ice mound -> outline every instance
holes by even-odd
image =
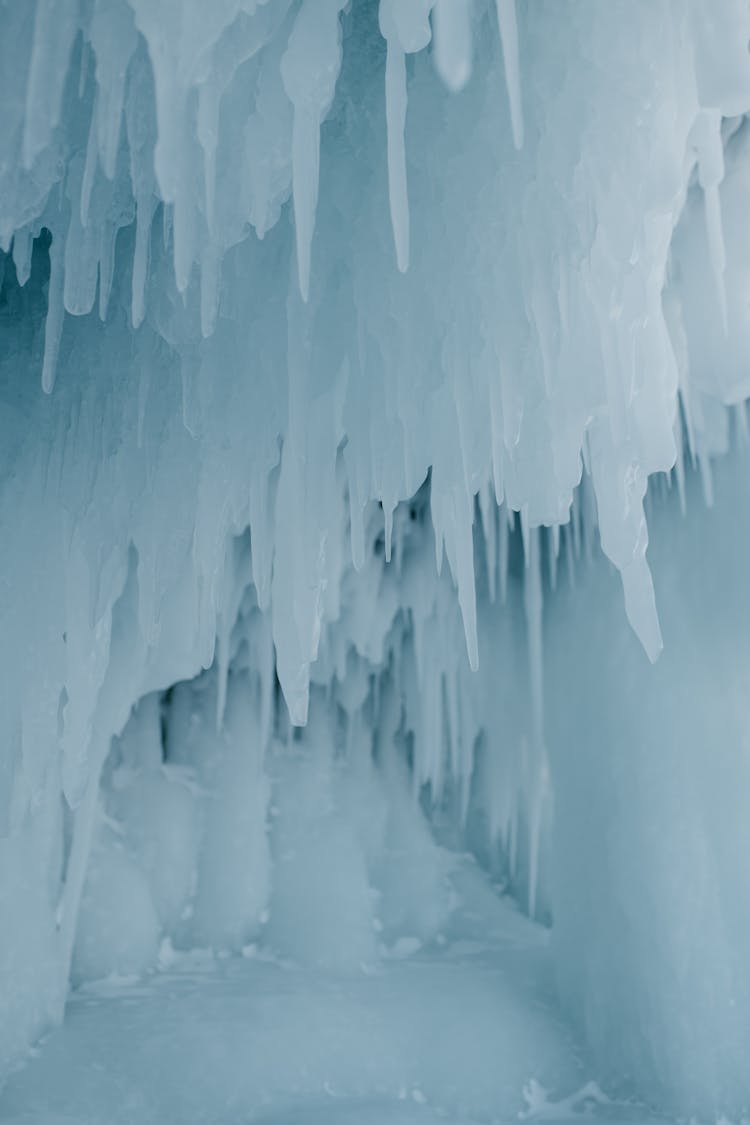
[[[696,465],[710,502],[714,456],[727,451],[732,412],[742,427],[747,378],[750,248],[744,225],[750,173],[750,10],[744,0],[537,0],[265,0],[36,0],[0,9],[0,523],[8,530],[0,562],[0,911],[12,921],[0,934],[0,1064],[61,1012],[69,978],[145,969],[164,940],[236,950],[266,934],[280,957],[356,970],[396,944],[433,935],[447,907],[434,831],[452,846],[469,842],[538,918],[556,917],[565,1001],[603,1059],[623,1018],[621,1069],[671,1104],[737,1110],[747,1092],[736,1053],[748,1023],[739,940],[745,916],[715,901],[702,950],[683,951],[690,896],[655,896],[635,926],[619,986],[612,952],[617,916],[638,899],[631,861],[601,845],[608,818],[581,829],[581,792],[598,809],[624,755],[606,733],[629,681],[617,682],[622,636],[595,577],[557,597],[554,648],[573,626],[568,655],[549,656],[542,597],[599,545],[619,571],[629,620],[652,661],[663,648],[656,602],[674,623],[670,593],[654,597],[644,502],[650,477],[668,473],[683,500]],[[574,691],[601,678],[603,745],[587,766],[565,766],[560,733],[587,758],[596,723],[581,731]],[[697,1007],[646,962],[663,967],[684,956],[700,975],[715,953],[730,977],[706,986]],[[650,823],[636,798],[628,831],[624,792],[649,776],[641,727],[610,822],[627,839]],[[691,832],[710,801],[709,852],[724,873],[733,849],[715,843],[721,798],[687,770]],[[681,798],[672,795],[639,869],[668,878]],[[678,673],[649,669],[637,647],[626,656],[644,700]],[[736,1007],[711,1074],[697,1066],[727,1003]],[[705,615],[685,612],[704,643],[729,644]],[[574,919],[589,918],[595,957],[585,968]],[[687,744],[707,747],[685,705]],[[673,1036],[699,1013],[706,1035]],[[696,568],[711,551],[695,532]],[[299,932],[318,901],[317,928]]]

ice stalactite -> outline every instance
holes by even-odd
[[[722,226],[719,187],[724,177],[724,156],[721,132],[722,125],[721,116],[718,112],[705,111],[697,118],[694,128],[694,142],[698,155],[698,180],[703,192],[706,218],[706,227],[711,265],[720,308],[723,331],[728,335],[728,320],[725,281],[726,258]]]
[[[48,302],[44,333],[44,356],[42,368],[42,388],[45,393],[51,393],[54,388],[57,371],[58,357],[63,324],[64,311],[63,302],[64,276],[63,248],[59,242],[50,252],[49,262],[50,266],[48,289]]]
[[[429,16],[434,0],[422,0],[411,6],[400,5],[394,0],[380,0],[379,13],[380,30],[386,41],[385,94],[389,204],[398,269],[404,273],[409,267],[409,210],[405,139],[407,104],[406,54],[424,49],[431,39]]]
[[[443,81],[450,90],[458,92],[465,86],[471,76],[473,45],[472,18],[472,6],[469,0],[436,0],[433,17],[435,65]]]
[[[531,710],[527,791],[529,830],[528,912],[533,918],[536,910],[543,808],[548,780],[548,767],[544,728],[543,643],[542,617],[543,604],[540,533],[537,528],[529,533],[526,551],[524,582],[524,605],[528,633],[529,675]]]
[[[330,107],[341,62],[339,14],[344,5],[344,0],[327,0],[323,5],[304,0],[293,26],[286,51],[281,61],[281,73],[285,90],[294,108],[294,121],[292,139],[292,175],[298,270],[300,292],[304,301],[308,300],[310,279],[311,251],[318,195],[320,138],[320,126]]]
[[[524,131],[521,96],[521,80],[516,9],[516,0],[496,0],[497,8],[497,15],[501,38],[506,84],[512,128],[513,141],[516,148],[520,149],[523,145]]]

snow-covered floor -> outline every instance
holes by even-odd
[[[11,1077],[0,1099],[0,1119],[5,1123],[135,1125],[267,1123],[294,1125],[517,1121],[519,1116],[567,1118],[582,1112],[603,1113],[609,1119],[643,1119],[637,1108],[597,1104],[595,1085],[592,1098],[570,1098],[592,1079],[571,1035],[555,1010],[547,932],[524,919],[507,899],[499,898],[471,862],[462,862],[453,874],[456,908],[438,943],[415,952],[406,939],[379,965],[345,977],[277,963],[250,948],[244,958],[217,959],[207,955],[184,955],[139,983],[106,981],[73,994],[63,1028],[49,1036],[24,1067]]]

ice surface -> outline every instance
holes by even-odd
[[[389,959],[376,972],[343,978],[318,969],[297,967],[293,972],[260,953],[231,961],[184,955],[142,983],[112,980],[78,990],[70,1005],[66,1029],[49,1037],[38,1057],[10,1079],[0,1102],[4,1122],[105,1120],[111,1125],[136,1121],[141,1125],[188,1125],[208,1120],[221,1125],[251,1121],[280,1125],[326,1122],[408,1125],[510,1119],[525,1108],[524,1088],[532,1076],[553,1103],[580,1089],[587,1081],[568,1031],[555,1013],[548,932],[521,917],[508,899],[498,901],[474,865],[463,858],[446,874],[456,905],[442,938],[409,960]]]
[[[443,877],[444,849],[471,847],[535,919],[553,923],[561,996],[601,1073],[683,1113],[746,1113],[750,1090],[742,1059],[750,1022],[744,937],[744,523],[743,456],[714,464],[742,434],[748,381],[750,12],[745,0],[534,0],[215,0],[33,0],[0,5],[0,523],[5,530],[0,576],[0,1074],[62,1013],[70,980],[145,972],[193,947],[234,955],[260,943],[298,970],[355,976],[434,942],[452,908]],[[675,495],[660,507],[654,481],[670,479]],[[614,589],[600,547],[621,576]],[[624,607],[645,654],[621,621]]]
[[[746,1105],[746,1042],[750,993],[747,952],[748,912],[747,822],[743,797],[747,784],[748,601],[745,593],[746,571],[748,464],[745,451],[716,464],[716,509],[706,511],[695,474],[687,480],[687,515],[682,517],[674,495],[666,502],[652,497],[652,568],[664,628],[665,650],[656,667],[647,669],[628,632],[620,628],[619,593],[602,566],[592,566],[585,584],[598,603],[595,620],[580,609],[580,593],[561,585],[560,596],[548,607],[546,702],[556,819],[554,864],[577,875],[559,882],[560,892],[553,895],[554,929],[563,994],[598,1047],[599,1074],[621,1079],[623,1059],[639,1072],[642,1094],[654,1100],[667,1083],[700,1116],[711,1119],[717,1105],[740,1107]],[[578,674],[572,682],[564,669],[574,642],[579,653]],[[612,901],[607,888],[618,887]]]

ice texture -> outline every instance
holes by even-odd
[[[63,1009],[70,980],[147,971],[173,947],[237,952],[261,940],[282,960],[346,974],[434,938],[450,910],[443,877],[444,847],[473,847],[537,920],[551,920],[563,1001],[602,1071],[685,1113],[741,1113],[750,1107],[750,1076],[741,1062],[750,1024],[743,846],[743,458],[735,449],[715,491],[716,457],[727,453],[732,418],[741,438],[750,383],[750,239],[745,222],[750,181],[750,10],[745,0],[74,0],[11,0],[0,8],[0,556],[0,914],[0,1056],[3,1071]],[[675,496],[645,518],[654,480],[672,482]],[[654,583],[646,551],[653,520],[664,528]],[[620,574],[614,594],[599,547]]]

